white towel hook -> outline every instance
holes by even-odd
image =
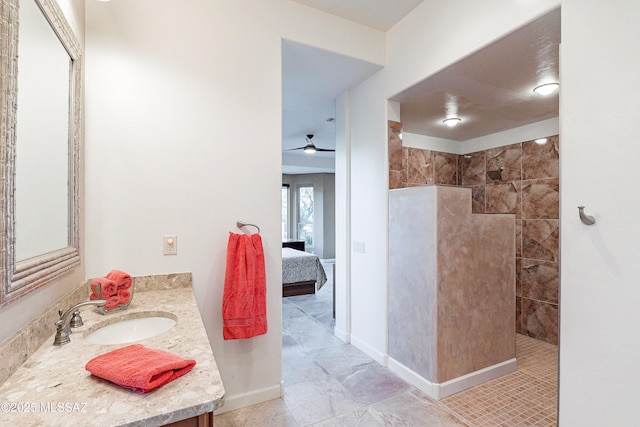
[[[594,217],[590,215],[585,214],[584,211],[585,206],[578,206],[580,220],[586,225],[591,225],[595,224],[596,221]]]

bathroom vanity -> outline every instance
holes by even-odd
[[[515,216],[511,214],[472,214],[471,188],[437,185],[389,190],[389,368],[410,383],[432,397],[438,399],[516,370],[515,347]]]
[[[211,347],[190,285],[176,288],[158,289],[134,278],[135,296],[128,309],[114,314],[100,315],[90,306],[80,309],[84,325],[73,329],[70,343],[60,346],[53,346],[53,336],[23,363],[0,388],[0,402],[3,406],[0,412],[0,425],[41,426],[174,426],[213,426],[213,411],[223,404],[225,392]],[[164,350],[184,358],[197,360],[195,367],[185,375],[149,393],[138,393],[93,376],[83,366],[94,357],[131,343],[103,344],[90,343],[85,337],[104,326],[125,320],[145,317],[166,317],[176,320],[175,326],[154,336],[134,342],[149,348]]]

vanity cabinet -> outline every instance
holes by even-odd
[[[201,415],[172,423],[165,425],[165,427],[214,427],[214,416],[213,412],[209,412]]]

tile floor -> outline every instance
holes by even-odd
[[[285,383],[285,397],[218,415],[214,418],[216,427],[345,426],[483,426],[555,426],[557,406],[557,346],[541,342],[521,335],[517,336],[518,371],[437,401],[430,398],[402,380],[351,345],[346,345],[333,336],[332,299],[332,263],[324,263],[329,280],[320,292],[314,295],[283,298],[283,379]]]

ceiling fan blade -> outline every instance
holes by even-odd
[[[316,152],[335,152],[335,150],[333,149],[327,149],[319,148],[314,146]],[[303,146],[305,147],[300,147],[289,149],[284,150],[284,151],[288,151],[303,150],[309,146]]]
[[[314,143],[312,142],[313,134],[307,134],[306,137],[307,145],[301,147],[284,150],[284,151],[288,151],[303,150],[307,153],[322,152],[335,152],[335,150],[333,149],[325,149],[316,147]]]

